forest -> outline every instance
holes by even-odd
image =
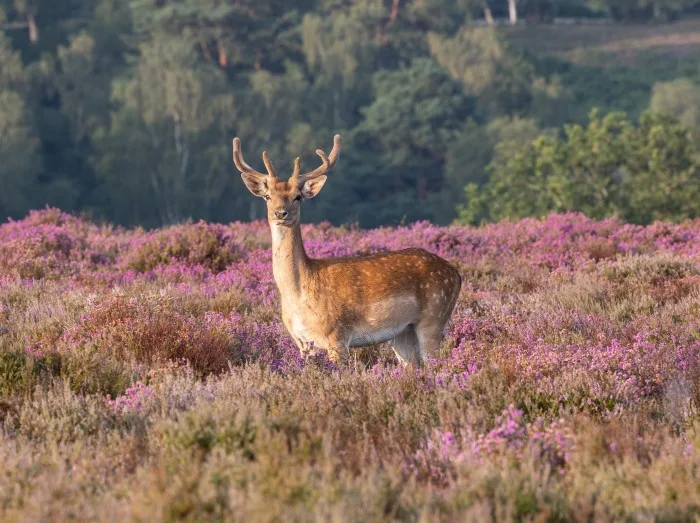
[[[343,153],[323,195],[305,207],[303,220],[370,227],[428,220],[436,224],[477,223],[571,211],[642,224],[700,216],[700,28],[698,2],[687,0],[305,0],[291,3],[275,0],[0,0],[0,219],[21,218],[30,210],[49,206],[118,224],[151,228],[201,219],[218,222],[263,218],[265,205],[249,196],[231,163],[231,139],[240,136],[247,161],[261,169],[261,150],[267,149],[281,174],[290,174],[296,155],[308,167],[316,166],[315,149],[330,150],[335,132],[343,136]]]

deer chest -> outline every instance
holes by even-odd
[[[322,338],[316,326],[315,318],[309,316],[297,307],[291,311],[283,311],[283,320],[285,325],[293,338],[299,343],[309,348],[313,345],[319,345]]]

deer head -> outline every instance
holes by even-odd
[[[321,158],[323,164],[314,170],[304,174],[300,174],[301,163],[299,156],[295,159],[293,172],[288,181],[284,181],[277,177],[276,171],[266,151],[261,154],[268,174],[260,173],[249,166],[242,157],[239,137],[233,139],[233,161],[236,167],[240,172],[244,183],[252,194],[266,200],[269,223],[289,227],[299,224],[300,216],[300,205],[303,200],[313,198],[320,192],[327,178],[326,174],[337,162],[340,150],[341,140],[340,135],[335,135],[333,149],[328,157],[321,149],[316,150],[316,154]]]

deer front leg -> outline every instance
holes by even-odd
[[[320,350],[325,350],[329,360],[338,365],[347,363],[348,359],[348,351],[347,342],[342,337],[335,333],[329,335],[314,346],[314,354]]]
[[[341,346],[333,347],[327,349],[328,359],[337,365],[347,364],[348,359],[348,352],[345,348]]]
[[[348,351],[344,345],[336,340],[321,343],[320,345],[313,342],[308,342],[303,341],[291,334],[293,340],[303,358],[307,359],[316,355],[321,351],[325,350],[329,360],[338,365],[342,364],[347,362],[347,355]]]
[[[302,357],[307,358],[313,350],[313,344],[306,342],[296,334],[292,328],[292,321],[287,315],[283,314],[283,318],[282,319],[288,333],[297,347]]]

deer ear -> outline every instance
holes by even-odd
[[[256,174],[244,172],[241,175],[243,181],[250,192],[254,195],[260,197],[265,197],[268,188],[266,178],[260,176]]]
[[[303,198],[310,199],[316,196],[320,191],[327,180],[327,176],[323,175],[307,181],[303,184],[301,191]]]

